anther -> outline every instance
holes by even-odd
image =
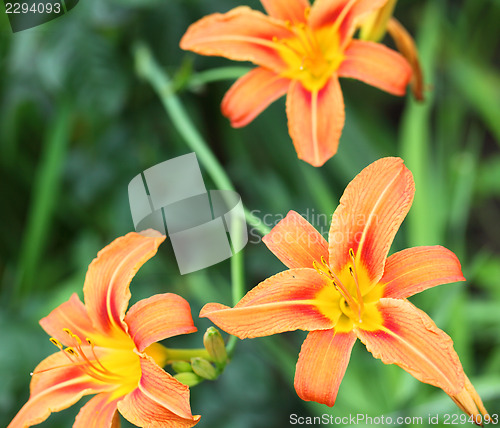
[[[49,340],[50,340],[50,342],[56,346],[61,350],[63,349],[63,345],[56,339],[51,337]]]
[[[70,365],[63,365],[56,367],[52,367],[45,370],[39,370],[29,374],[32,376],[36,374],[41,373],[59,368],[68,367],[79,367],[82,371],[96,379],[100,380],[104,382],[108,382],[110,378],[117,378],[118,376],[104,367],[104,366],[97,356],[94,348],[95,344],[92,339],[86,337],[85,341],[90,347],[93,360],[90,360],[82,348],[82,340],[76,335],[72,333],[70,329],[64,327],[63,331],[71,337],[75,342],[74,346],[64,347],[61,342],[54,338],[50,338],[49,341],[59,348],[70,361]]]
[[[325,258],[323,257],[325,256],[321,256],[321,261],[325,267],[326,267],[329,272],[330,272],[330,268]]]
[[[308,19],[310,14],[311,8],[312,7],[306,7],[304,11],[304,16],[306,20]]]
[[[69,347],[63,350],[70,355],[74,356],[78,356],[78,354],[73,348]]]

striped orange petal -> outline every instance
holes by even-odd
[[[315,299],[318,292],[329,285],[327,281],[313,269],[291,269],[268,278],[253,289],[233,308],[215,303],[205,304],[200,313],[200,317],[207,317],[218,326],[227,332],[240,338],[260,337],[298,329],[307,330],[330,329],[336,322],[322,314],[323,306]],[[340,317],[340,310],[337,306],[337,313]]]

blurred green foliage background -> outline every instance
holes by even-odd
[[[37,28],[13,34],[3,10],[0,16],[0,180],[1,204],[0,239],[0,425],[5,427],[29,396],[29,372],[45,357],[55,351],[37,321],[75,292],[81,293],[86,268],[98,251],[117,237],[133,230],[126,189],[131,178],[150,166],[191,151],[168,118],[156,93],[136,72],[132,48],[139,40],[149,46],[159,64],[174,80],[180,100],[228,174],[246,207],[271,226],[291,209],[309,216],[331,216],[346,185],[361,169],[382,156],[402,156],[416,179],[415,202],[391,250],[412,246],[442,244],[459,255],[468,282],[437,287],[411,299],[451,336],[465,369],[491,413],[500,413],[500,105],[499,41],[500,3],[495,0],[399,0],[395,15],[417,39],[428,90],[425,104],[389,95],[356,81],[342,80],[347,119],[337,155],[318,170],[298,160],[286,128],[284,99],[274,104],[245,129],[233,130],[218,109],[222,96],[241,69],[223,69],[231,78],[209,82],[203,71],[240,65],[224,59],[200,57],[180,50],[178,42],[189,24],[209,13],[224,12],[240,4],[237,0],[84,0],[67,15]],[[239,428],[288,426],[291,412],[300,416],[366,414],[372,416],[422,416],[460,412],[443,391],[420,383],[396,366],[385,366],[357,343],[334,409],[299,400],[293,388],[293,372],[304,333],[297,332],[239,342],[234,357],[223,375],[215,382],[205,382],[191,390],[193,413],[203,415],[198,427]],[[189,300],[199,333],[168,341],[169,346],[201,347],[203,332],[211,323],[196,316],[206,302],[231,304],[230,261],[181,277],[168,239],[156,256],[142,268],[132,283],[133,302],[159,292],[175,292]],[[284,268],[260,241],[258,232],[250,229],[250,242],[244,250],[246,290]],[[42,426],[68,428],[77,412],[79,405],[50,417]],[[258,0],[243,0],[244,4],[261,10]],[[316,221],[314,225],[326,234],[329,226]],[[207,188],[216,188],[204,169]]]

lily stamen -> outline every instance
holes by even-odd
[[[311,9],[311,7],[309,6],[304,9],[304,16],[307,21],[309,18],[310,13]]]
[[[154,296],[157,305],[149,306],[147,311],[135,310],[133,305],[127,312],[130,297],[129,288],[131,279],[142,265],[156,253],[159,246],[166,237],[151,229],[140,234],[133,232],[117,239],[100,251],[89,267],[84,286],[86,301],[82,302],[76,293],[40,321],[41,326],[50,334],[57,333],[49,340],[58,350],[46,358],[33,370],[29,400],[9,424],[9,428],[30,427],[44,422],[51,413],[67,408],[80,399],[83,395],[96,395],[83,408],[77,418],[74,426],[115,426],[119,421],[117,411],[134,425],[143,427],[161,425],[192,427],[198,422],[200,416],[193,416],[190,409],[188,388],[162,369],[166,363],[164,350],[157,340],[196,331],[188,301],[170,292]],[[143,328],[151,319],[155,320],[154,328]],[[104,307],[108,308],[104,312],[95,309]]]
[[[69,329],[66,328],[62,330],[69,335],[76,343],[75,347],[70,346],[65,348],[60,341],[52,337],[49,339],[51,343],[60,349],[70,362],[70,364],[56,366],[43,370],[38,370],[29,374],[32,376],[62,368],[77,367],[90,376],[97,380],[103,381],[105,382],[110,380],[110,378],[118,378],[118,375],[111,372],[104,367],[98,358],[93,348],[93,344],[91,340],[87,338],[86,340],[92,347],[92,352],[95,360],[102,368],[97,367],[88,359],[80,345],[82,343],[80,338],[76,335],[72,333]],[[79,360],[80,357],[83,361]]]
[[[52,343],[56,346],[61,350],[63,350],[63,345],[56,339],[51,337],[50,339],[49,339],[51,343]]]
[[[338,290],[342,290],[342,293],[341,293],[349,305],[352,309],[356,309],[358,306],[356,302],[352,296],[342,282],[338,276],[333,272],[323,256],[322,255],[321,260],[324,266],[329,274],[333,279],[334,284]]]
[[[320,47],[314,35],[311,31],[309,27],[302,23],[301,23],[295,28],[298,28],[294,32],[297,36],[299,41],[300,41],[305,53],[312,57],[315,57],[322,54]]]
[[[75,334],[68,328],[64,328],[63,331],[74,341],[74,345],[64,349],[62,344],[56,338],[50,338],[51,343],[58,347],[68,358],[74,366],[77,366],[90,376],[98,380],[107,381],[114,378],[119,378],[118,375],[105,368],[97,356],[94,349],[94,343],[89,337],[84,340],[89,344],[94,360],[89,359],[82,347],[82,341],[79,336]],[[84,360],[79,362],[78,359]]]
[[[97,356],[94,349],[95,344],[93,342],[90,338],[86,338],[86,342],[91,346],[91,351],[95,360],[98,364],[103,370],[104,372],[114,376],[114,374],[103,366],[103,365]]]
[[[332,282],[335,288],[341,295],[352,309],[359,311],[359,306],[354,299],[347,289],[343,284],[337,275],[333,272],[324,258],[325,257],[321,257],[322,266],[314,260],[313,262],[313,266],[319,274],[327,276]]]

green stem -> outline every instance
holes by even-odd
[[[208,70],[196,73],[192,75],[189,79],[187,83],[187,88],[191,89],[199,87],[204,85],[208,83],[223,80],[233,80],[238,78],[242,76],[249,71],[250,71],[250,67],[242,67],[235,66],[231,67],[222,67]]]
[[[167,358],[168,362],[177,361],[190,361],[190,359],[196,357],[200,357],[205,359],[210,360],[210,357],[208,353],[205,348],[189,349],[176,349],[166,348]]]
[[[146,45],[138,43],[132,48],[138,75],[150,83],[159,96],[162,103],[173,124],[191,150],[195,152],[202,165],[206,168],[214,183],[219,189],[235,191],[233,184],[203,138],[193,124],[173,88],[173,83],[167,74],[163,71],[155,60],[150,50]],[[242,253],[240,252],[233,255],[231,259],[231,273],[232,295],[233,304],[237,303],[243,297],[245,289],[244,282],[244,269]],[[254,228],[264,235],[270,232],[264,223],[244,207],[245,219],[249,226]],[[230,356],[234,350],[237,338],[231,335],[227,346]]]
[[[167,74],[163,71],[155,60],[147,46],[141,43],[134,45],[133,53],[135,58],[137,74],[150,83],[159,96],[162,103],[174,126],[191,149],[196,152],[197,157],[208,172],[217,188],[223,190],[235,190],[231,181],[203,138],[194,126],[187,113],[173,89],[173,83]],[[248,224],[256,229],[263,235],[269,233],[269,229],[264,225],[260,219],[244,208],[245,218]]]
[[[167,113],[170,117],[174,126],[191,149],[196,152],[197,156],[209,173],[216,186],[222,190],[235,190],[227,175],[191,121],[188,115],[175,93],[172,86],[172,81],[156,62],[151,53],[148,47],[143,44],[136,44],[133,51],[136,63],[136,68],[138,75],[148,81],[156,91]]]
[[[243,252],[239,251],[233,255],[230,261],[231,265],[231,273],[232,295],[233,305],[236,305],[240,301],[244,294],[245,290],[244,269],[243,256]],[[230,358],[233,354],[235,349],[236,344],[238,340],[236,336],[230,336],[227,345],[227,352]]]
[[[61,182],[65,159],[70,139],[71,127],[71,110],[66,102],[63,102],[61,107],[55,116],[53,123],[48,129],[47,136],[44,142],[43,154],[35,177],[29,214],[21,248],[21,255],[18,269],[19,273],[15,287],[15,297],[19,298],[23,293],[28,294],[33,288],[36,282],[37,273],[47,242],[53,217],[57,204],[58,193]]]
[[[271,229],[263,223],[261,219],[251,213],[248,209],[244,207],[245,218],[248,225],[252,227],[258,231],[263,236],[267,235],[270,231]]]

